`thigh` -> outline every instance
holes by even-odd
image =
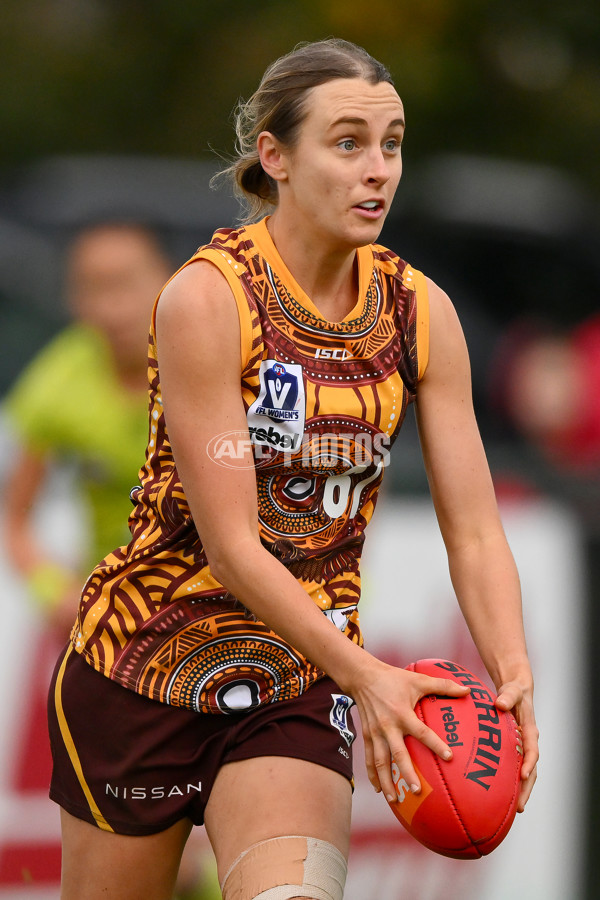
[[[191,827],[190,820],[182,820],[164,831],[144,836],[121,835],[106,831],[72,816],[62,808],[61,813],[62,845],[62,879],[61,900],[146,900],[168,900],[172,897],[181,855]]]
[[[123,835],[140,836],[163,832],[178,821],[188,819],[201,825],[205,799],[220,765],[227,739],[228,723],[225,716],[205,716],[151,700],[112,681],[96,671],[75,652],[69,651],[58,664],[49,696],[48,719],[54,765],[49,796],[70,814],[106,831]]]
[[[286,757],[264,756],[228,763],[221,769],[213,787],[205,812],[205,825],[217,859],[219,877],[221,881],[229,868],[242,852],[255,843],[277,836],[298,835],[317,838],[332,844],[347,858],[349,845],[352,789],[348,779],[336,771],[305,760]]]

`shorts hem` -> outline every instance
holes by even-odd
[[[157,823],[145,825],[137,823],[133,825],[129,823],[111,821],[107,823],[113,833],[128,836],[147,836],[165,831],[183,819],[188,819],[197,825],[189,816],[184,814],[172,817],[164,823]],[[49,795],[50,799],[75,818],[86,822],[101,830],[107,830],[100,827],[88,807],[84,807],[72,802],[64,797],[61,793],[55,790],[50,790]]]
[[[245,752],[243,745],[238,752],[235,749],[228,753],[223,760],[222,765],[226,765],[227,763],[269,756],[296,759],[316,764],[335,772],[341,775],[353,785],[354,776],[352,767],[348,773],[348,767],[341,764],[337,766],[332,765],[325,761],[321,758],[317,758],[313,751],[307,748],[295,747],[293,753],[286,750],[276,748],[272,749],[258,750],[255,748],[250,752]]]

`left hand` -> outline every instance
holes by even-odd
[[[516,680],[507,682],[500,686],[495,706],[504,711],[512,711],[521,731],[523,742],[523,761],[521,771],[522,782],[517,811],[523,812],[537,778],[537,764],[539,756],[538,745],[539,732],[536,724],[533,706],[533,686],[524,686]]]

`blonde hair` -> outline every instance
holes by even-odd
[[[235,195],[242,201],[246,213],[241,220],[246,223],[256,220],[266,214],[277,202],[277,185],[262,168],[257,148],[257,139],[260,132],[267,131],[288,148],[292,148],[297,140],[300,127],[306,115],[305,106],[306,96],[312,88],[338,78],[362,78],[372,84],[383,82],[393,83],[389,70],[359,46],[341,39],[331,38],[319,41],[302,43],[270,65],[265,72],[258,88],[248,101],[240,101],[235,112],[236,155],[232,163],[213,177],[212,182],[225,179],[231,183]]]

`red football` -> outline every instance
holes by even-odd
[[[441,659],[425,659],[409,665],[407,670],[453,680],[470,687],[470,693],[460,698],[432,695],[425,696],[416,705],[415,712],[429,727],[446,740],[454,756],[447,763],[414,738],[406,736],[406,745],[421,781],[421,792],[413,794],[395,763],[391,766],[398,799],[389,805],[398,819],[411,835],[428,848],[446,856],[465,859],[478,858],[493,851],[506,836],[514,820],[519,795],[522,748],[520,734],[514,715],[497,709],[494,704],[496,697],[477,677],[459,664]]]

